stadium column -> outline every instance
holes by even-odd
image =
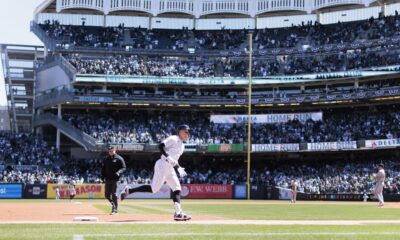
[[[359,80],[357,79],[355,79],[354,86],[354,88],[358,89],[359,85]]]
[[[58,127],[57,130],[56,143],[56,147],[57,151],[60,151],[60,131]],[[60,119],[62,119],[61,112],[61,104],[58,104],[57,118],[58,117]]]
[[[251,114],[252,94],[252,54],[253,48],[252,50],[253,38],[253,34],[250,30],[249,35],[249,59],[248,80],[249,78],[248,85],[248,126],[247,149],[247,199],[250,200],[250,186],[251,182],[250,181],[251,175],[250,169],[251,171]]]
[[[381,13],[382,17],[385,16],[386,16],[386,6],[387,4],[383,1],[377,1],[381,8]],[[368,7],[367,5],[366,7]]]

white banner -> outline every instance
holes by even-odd
[[[251,121],[254,123],[283,123],[287,122],[291,120],[298,120],[304,122],[310,119],[317,121],[322,120],[322,116],[323,116],[322,112],[311,112],[307,113],[294,113],[272,114],[255,114],[251,115]],[[230,124],[239,123],[247,123],[248,119],[248,115],[211,115],[210,121],[214,123]]]
[[[111,146],[116,147],[114,148],[118,151],[140,151],[140,152],[144,151],[144,144],[125,143],[120,143],[122,144],[111,144]]]
[[[287,189],[279,187],[278,186],[279,192],[279,200],[287,200],[291,199],[291,195],[292,193],[291,189]]]
[[[379,140],[366,140],[365,143],[365,147],[368,148],[381,148],[396,147],[400,146],[400,139],[381,139]]]
[[[248,85],[248,78],[243,78],[222,77],[204,78],[178,77],[148,77],[124,75],[101,75],[77,74],[75,81],[78,82],[90,82],[113,83],[149,84],[166,85]],[[309,74],[298,75],[276,76],[267,77],[263,78],[255,77],[251,80],[253,85],[258,85],[301,82],[318,81],[322,80],[326,81],[344,78],[364,77],[377,76],[391,74],[395,74],[399,72],[399,65],[391,66],[376,68],[370,68],[363,70],[359,70],[336,72],[329,73]]]
[[[307,150],[312,151],[317,151],[336,150],[355,149],[357,149],[357,146],[356,141],[348,141],[344,142],[325,142],[311,143],[307,143]]]
[[[299,144],[252,144],[252,152],[282,152],[299,151]]]
[[[155,193],[139,193],[139,192],[128,195],[127,199],[169,199],[171,196],[170,191],[171,191],[169,187],[165,184],[161,187],[161,188],[159,192]],[[118,194],[120,192],[125,188],[126,184],[118,184],[117,191]],[[144,184],[129,184],[129,187],[132,188],[138,187]]]

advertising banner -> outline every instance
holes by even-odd
[[[231,144],[232,152],[243,152],[244,150],[244,145],[242,144]]]
[[[314,121],[318,121],[322,120],[323,114],[322,112],[310,112],[308,113],[293,113],[271,114],[255,114],[251,115],[251,119],[252,123],[262,123],[266,124],[281,123],[285,123],[292,120],[297,120],[301,122],[304,122],[311,119]],[[247,123],[248,121],[248,115],[211,115],[210,122],[217,124],[226,124]]]
[[[79,99],[80,102],[112,102],[113,100],[113,98],[111,97],[104,97],[88,96],[80,96]]]
[[[300,148],[299,144],[252,144],[252,152],[282,152],[299,151],[300,149]]]
[[[214,144],[209,144],[207,147],[207,152],[220,152],[220,145]]]
[[[182,193],[181,193],[183,198],[205,199],[231,199],[233,195],[233,189],[232,185],[220,184],[183,184],[182,187]]]
[[[24,186],[23,196],[24,198],[35,199],[45,199],[47,196],[47,185],[45,184],[28,184]]]
[[[78,74],[77,75],[74,81],[81,82],[119,83],[143,84],[172,85],[248,85],[248,79],[244,78],[221,77],[203,78],[179,77],[159,77],[129,76],[107,75],[100,75]],[[399,72],[398,65],[381,68],[370,68],[362,70],[358,70],[335,72],[328,73],[308,74],[277,76],[258,78],[253,78],[252,82],[253,85],[262,84],[270,84],[302,82],[308,82],[323,79],[329,80],[336,79],[359,77],[364,77],[377,76],[389,74],[394,74]]]
[[[250,195],[251,199],[266,199],[265,186],[261,185],[251,185],[250,190]]]
[[[161,187],[161,188],[159,192],[155,193],[142,193],[136,192],[138,193],[131,194],[126,197],[129,199],[169,199],[171,196],[171,191],[169,187],[165,184]],[[118,184],[117,190],[117,194],[118,193],[124,189],[126,185],[127,184]],[[140,186],[144,184],[129,184],[130,189],[131,188],[135,188]]]
[[[195,144],[185,144],[185,148],[184,151],[187,152],[196,152],[197,150],[197,145]]]
[[[234,194],[233,198],[238,199],[246,199],[247,195],[247,186],[245,185],[234,185]]]
[[[291,189],[282,188],[278,188],[279,190],[279,200],[287,200],[291,199],[291,195],[292,193]]]
[[[243,152],[244,150],[244,145],[242,144],[209,144],[207,148],[207,151],[210,152],[219,152],[223,153],[234,152]]]
[[[144,144],[123,143],[121,144],[110,144],[115,147],[117,151],[129,151],[140,152],[144,151]]]
[[[327,200],[332,201],[336,200],[345,201],[362,201],[363,199],[363,194],[308,194],[307,197],[308,200]]]
[[[220,147],[220,152],[224,153],[228,152],[232,152],[232,146],[229,144],[221,144]]]
[[[77,184],[76,187],[76,194],[75,198],[82,199],[87,199],[104,198],[105,192],[104,184]],[[48,184],[47,187],[47,198],[56,198],[56,191],[57,187],[59,188],[60,196],[60,198],[69,198],[70,194],[69,185],[67,184]]]
[[[357,149],[357,146],[356,141],[349,141],[345,142],[325,142],[311,143],[307,143],[307,150],[312,151],[317,151],[336,150],[340,150]]]
[[[365,143],[365,147],[368,148],[373,148],[371,149],[380,148],[398,147],[400,147],[400,139],[381,139],[379,140],[366,140]]]
[[[0,184],[0,198],[4,199],[5,198],[22,198],[22,193],[23,185],[21,184]]]

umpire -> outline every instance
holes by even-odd
[[[117,190],[117,184],[122,173],[125,171],[126,167],[124,159],[119,155],[116,152],[115,148],[111,145],[108,149],[108,154],[103,160],[102,175],[105,182],[105,196],[112,205],[112,210],[111,215],[117,214],[118,204],[118,200],[116,192]]]

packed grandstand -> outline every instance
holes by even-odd
[[[373,1],[369,5],[331,10],[350,14],[359,10],[359,19],[323,23],[312,17],[320,13],[304,14],[304,20],[282,27],[197,28],[192,26],[154,28],[131,23],[128,18],[153,18],[133,9],[108,17],[121,18],[113,23],[93,24],[98,16],[97,8],[62,5],[65,1],[49,1],[38,9],[30,29],[45,43],[44,57],[34,61],[35,82],[34,90],[26,88],[23,93],[34,92],[34,103],[28,102],[22,109],[31,112],[30,120],[18,121],[18,104],[10,106],[11,132],[0,132],[0,182],[34,184],[63,183],[102,183],[101,162],[106,147],[112,145],[127,161],[128,168],[120,182],[132,184],[150,183],[152,175],[152,164],[158,157],[157,143],[176,133],[177,125],[188,124],[192,130],[181,162],[190,174],[181,181],[187,184],[246,184],[246,152],[248,141],[252,144],[253,163],[250,176],[250,184],[260,186],[289,188],[295,178],[299,183],[299,191],[308,194],[369,194],[374,186],[373,174],[378,163],[384,163],[387,170],[385,193],[400,193],[400,153],[400,110],[398,104],[400,96],[400,3],[386,5],[387,12]],[[233,13],[217,12],[207,18],[189,17],[173,11],[160,19],[179,22],[186,18],[193,22],[213,18],[223,23],[228,17],[240,23],[244,18]],[[251,140],[247,139],[248,78],[250,73],[254,80],[252,90],[253,122],[251,126]],[[248,67],[250,50],[253,54],[251,72]],[[280,115],[281,119],[273,122],[274,115]],[[369,9],[373,14],[365,13],[364,9]],[[288,14],[295,19],[299,14]]]

